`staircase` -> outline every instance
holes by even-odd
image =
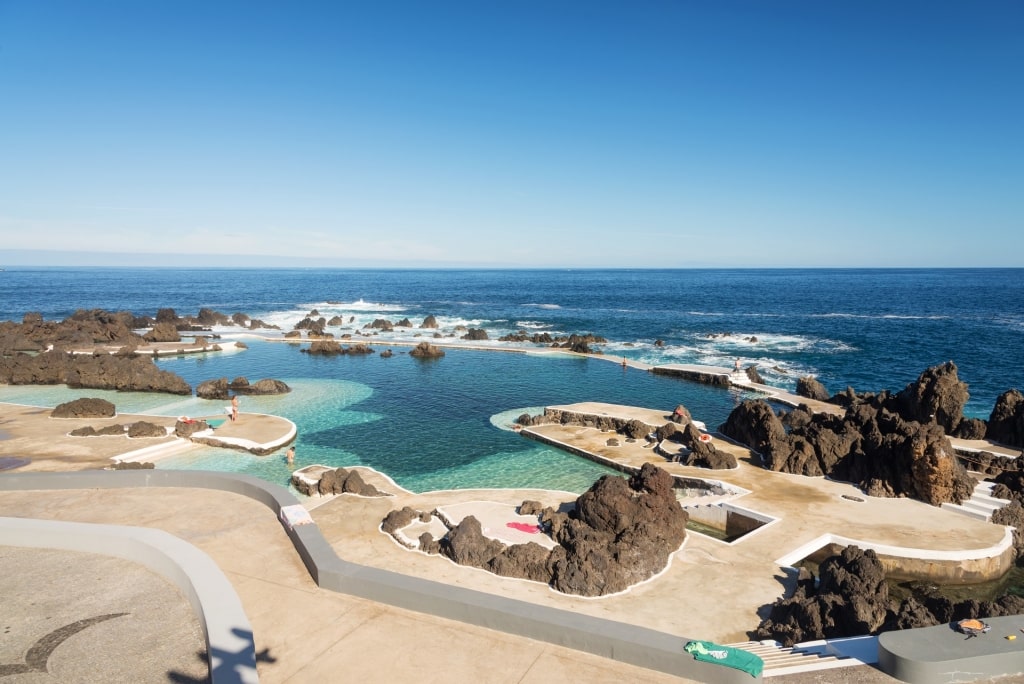
[[[816,642],[788,648],[772,640],[735,643],[728,645],[760,656],[764,662],[763,678],[767,678],[828,669],[864,665],[866,661],[856,658],[834,653],[827,642]]]
[[[993,497],[991,492],[996,483],[980,481],[975,487],[971,497],[960,504],[942,503],[941,508],[949,510],[984,521],[990,521],[993,512],[1002,508],[1010,503],[1010,501]]]

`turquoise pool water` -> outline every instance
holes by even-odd
[[[534,442],[507,428],[521,412],[537,412],[545,405],[596,401],[668,408],[684,402],[696,417],[714,426],[724,420],[736,399],[729,392],[635,371],[624,371],[617,363],[572,357],[452,350],[436,362],[422,362],[397,349],[394,358],[366,357],[317,358],[300,352],[294,345],[247,340],[250,348],[239,353],[160,360],[160,365],[181,375],[193,385],[217,377],[246,377],[252,382],[268,376],[286,381],[293,391],[282,396],[242,396],[241,411],[280,415],[293,421],[298,428],[295,465],[368,466],[386,474],[400,485],[415,492],[461,488],[542,488],[581,493],[603,474],[614,472],[590,461]],[[229,402],[161,395],[47,387],[0,387],[0,401],[49,406],[83,396],[103,397],[114,403],[119,412],[159,415],[222,416]],[[260,457],[233,450],[201,448],[160,459],[157,467],[197,469],[247,473],[280,484],[287,484],[291,472],[281,453]]]

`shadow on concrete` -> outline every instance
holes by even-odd
[[[245,640],[246,645],[237,652],[229,652],[223,649],[211,648],[209,654],[201,651],[196,653],[196,658],[208,666],[210,673],[209,677],[200,679],[175,671],[168,672],[168,681],[177,684],[220,684],[257,682],[258,678],[251,657],[255,649],[252,631],[233,628],[232,633],[239,638]],[[255,653],[255,662],[274,663],[277,659],[269,654],[269,649]],[[211,657],[215,664],[210,668]]]

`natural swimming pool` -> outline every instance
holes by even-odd
[[[297,345],[246,339],[249,349],[226,354],[193,355],[159,360],[160,366],[182,376],[194,386],[207,379],[245,377],[252,382],[269,376],[286,381],[294,391],[280,396],[243,396],[241,410],[280,415],[297,423],[295,468],[317,463],[338,467],[360,465],[375,468],[414,492],[459,488],[542,488],[581,493],[603,474],[614,472],[592,462],[526,439],[506,428],[522,411],[554,404],[597,401],[670,409],[681,402],[712,429],[723,422],[739,397],[733,392],[648,373],[595,358],[452,349],[441,359],[426,362],[408,356],[406,348],[395,347],[392,359],[378,355],[322,357],[301,353]],[[81,396],[100,396],[114,402],[119,412],[201,416],[222,414],[226,402],[164,395],[14,386],[0,388],[0,401],[50,406]],[[286,484],[291,474],[282,453],[259,457],[238,451],[203,447],[163,459],[157,466],[247,473],[280,484]]]

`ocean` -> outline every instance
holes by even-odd
[[[498,337],[518,330],[555,335],[590,332],[609,341],[597,346],[608,356],[653,364],[755,365],[768,384],[791,390],[800,376],[815,375],[832,394],[849,386],[858,391],[900,390],[930,366],[952,360],[970,389],[967,416],[987,418],[999,393],[1024,386],[1024,359],[1019,341],[1024,330],[1024,269],[565,270],[81,269],[24,267],[0,271],[0,320],[20,321],[26,312],[41,312],[46,319],[62,319],[78,309],[130,310],[138,315],[154,315],[159,308],[173,307],[180,315],[194,315],[203,307],[229,314],[241,312],[288,329],[314,309],[327,319],[339,315],[346,323],[332,332],[359,332],[376,319],[421,321],[433,314],[446,335],[461,327],[486,329],[493,347]],[[216,377],[280,378],[296,389],[285,397],[245,397],[243,409],[284,414],[298,424],[297,464],[366,465],[379,469],[413,491],[474,487],[540,487],[580,492],[605,470],[581,459],[530,442],[506,429],[513,416],[550,404],[601,401],[670,409],[680,402],[713,430],[746,394],[658,376],[599,360],[454,349],[439,361],[421,362],[401,353],[434,331],[402,330],[362,339],[379,351],[392,347],[396,356],[314,358],[292,345],[244,338],[250,349],[218,355],[158,361],[193,384]],[[231,469],[287,483],[288,471],[281,458],[195,453],[160,466]],[[120,394],[112,397],[119,410],[202,415],[209,406],[201,400]],[[0,400],[51,405],[72,397],[98,394],[57,388],[0,387]],[[241,330],[225,328],[217,332],[228,338]],[[510,348],[532,348],[528,343],[503,343]]]

